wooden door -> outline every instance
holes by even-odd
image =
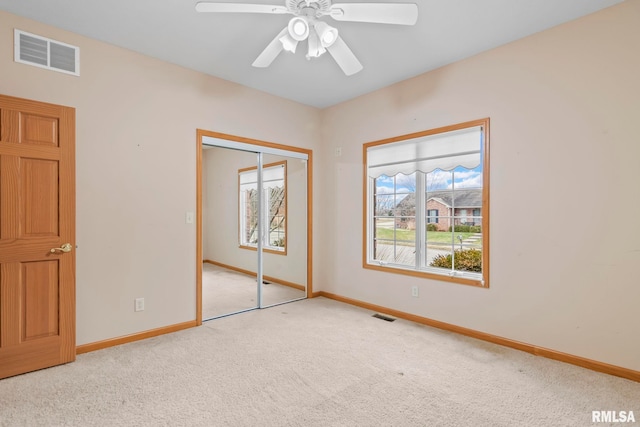
[[[75,360],[75,119],[75,109],[0,95],[0,378],[69,362]],[[71,244],[69,253],[56,249],[67,243]]]

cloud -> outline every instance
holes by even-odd
[[[438,169],[434,171],[427,174],[427,190],[431,191],[436,190],[450,188],[451,182],[451,171],[443,171]]]
[[[416,173],[414,173],[410,175],[405,175],[401,173],[397,175],[396,176],[396,183],[397,187],[411,188],[415,188],[416,184]]]
[[[449,171],[435,170],[427,175],[427,189],[430,191],[447,189],[451,189],[452,187],[453,178],[455,178],[455,188],[463,188],[482,187],[482,171],[477,169],[471,170],[459,168],[453,171]]]
[[[470,188],[474,187],[477,188],[481,188],[483,184],[483,177],[481,172],[475,171],[469,171],[465,172],[457,173],[455,175],[456,179],[455,184],[456,188]]]
[[[389,194],[393,194],[394,192],[393,188],[392,187],[382,186],[377,186],[376,189],[376,194],[380,195]]]
[[[392,194],[395,184],[395,192],[402,193],[414,192],[416,187],[415,180],[416,174],[406,175],[400,173],[393,177],[389,177],[385,175],[378,177],[375,181],[377,194]]]

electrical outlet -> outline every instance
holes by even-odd
[[[134,311],[138,312],[140,311],[144,311],[145,307],[145,302],[144,298],[136,298],[135,301],[135,306]]]
[[[416,285],[412,286],[411,291],[412,297],[419,297],[419,290],[418,286],[414,286]]]
[[[342,154],[342,148],[340,147],[336,147],[335,150],[335,157],[340,157]]]

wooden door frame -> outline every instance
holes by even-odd
[[[312,178],[313,174],[312,159],[312,150],[311,150],[253,139],[201,129],[197,129],[196,146],[196,325],[202,325],[202,276],[203,248],[202,183],[202,142],[204,137],[209,137],[276,149],[305,154],[308,156],[307,165],[307,285],[306,295],[308,299],[313,296],[312,275],[312,249],[313,245],[312,232]]]

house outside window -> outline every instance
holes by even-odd
[[[286,186],[286,161],[266,165],[262,170],[262,201],[264,215],[262,219],[263,239],[262,246],[265,251],[282,254],[286,254],[286,213],[287,209]],[[260,222],[258,204],[258,179],[256,166],[239,170],[239,239],[240,247],[248,249],[256,249],[258,241],[258,222]]]
[[[489,118],[365,144],[363,148],[365,168],[364,245],[363,264],[365,268],[424,277],[477,286],[488,286],[488,237],[489,213],[488,180],[489,175],[488,142]]]

